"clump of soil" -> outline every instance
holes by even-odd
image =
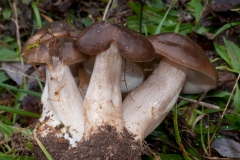
[[[60,160],[79,160],[77,159],[86,160],[103,160],[108,159],[125,160],[129,159],[134,160],[139,160],[141,153],[141,147],[139,142],[134,140],[133,135],[129,134],[126,129],[120,133],[112,126],[107,125],[99,127],[99,133],[93,133],[88,140],[84,139],[78,143],[77,147],[72,148],[67,140],[55,136],[50,134],[45,137],[38,136],[39,139],[51,155],[53,159]],[[47,159],[41,150],[35,142],[34,147],[34,156],[39,160],[43,160]]]
[[[11,137],[10,136],[11,142],[12,149],[13,148],[16,152],[16,156],[25,156],[27,157],[32,155],[31,148],[32,150],[32,142],[33,140],[31,136],[27,136],[23,134],[19,131],[18,131],[14,133],[13,133]]]

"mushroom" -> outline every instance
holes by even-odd
[[[144,36],[137,32],[131,30],[125,27],[103,21],[95,23],[81,32],[77,37],[77,44],[80,51],[86,54],[96,55],[96,58],[88,89],[84,98],[84,102],[83,104],[86,124],[84,134],[85,144],[90,143],[94,139],[101,136],[101,139],[98,138],[94,143],[98,147],[107,141],[111,144],[105,148],[101,147],[103,153],[107,155],[122,156],[123,154],[122,148],[125,147],[124,150],[125,155],[128,153],[139,158],[140,150],[140,143],[133,140],[132,136],[126,131],[122,115],[122,100],[120,87],[122,64],[122,57],[130,61],[139,62],[152,60],[155,54],[153,46]],[[112,142],[110,142],[110,137],[114,137]]]
[[[57,141],[61,137],[69,141],[69,142],[72,147],[76,146],[76,143],[81,140],[84,130],[84,125],[83,110],[82,106],[83,102],[83,97],[75,82],[68,65],[84,61],[89,57],[80,52],[77,47],[75,39],[77,34],[71,34],[73,33],[77,33],[76,29],[67,23],[63,22],[53,22],[39,30],[39,31],[23,45],[22,56],[26,58],[26,63],[34,65],[46,65],[46,84],[42,95],[43,111],[38,124],[34,130],[34,135],[45,143],[52,143],[51,135]]]
[[[22,48],[22,54],[26,54],[28,50],[37,46],[39,46],[39,43],[53,38],[53,37],[57,38],[58,37],[70,37],[74,38],[78,35],[79,31],[71,24],[64,22],[57,21],[50,23],[41,28],[41,30],[40,30],[27,40],[24,44]]]
[[[123,63],[122,61],[121,82],[121,87],[120,87],[122,95],[123,94],[129,92],[134,89],[143,82],[145,78],[144,73],[140,66],[137,64],[133,62],[131,62],[125,59],[122,59]],[[89,82],[88,83],[86,82],[87,78],[91,75],[93,70],[96,57],[93,57],[83,64],[84,67],[85,68],[80,70],[81,77],[86,77],[86,81],[85,79],[83,79],[83,83],[80,83],[80,86],[81,90],[86,91],[87,91],[87,89]],[[89,80],[90,82],[90,77]]]
[[[149,77],[139,86],[129,94],[123,102],[123,116],[125,125],[130,132],[135,135],[135,139],[142,141],[147,136],[161,123],[172,108],[176,102],[180,92],[192,94],[204,92],[217,87],[218,77],[216,70],[212,65],[202,49],[202,48],[190,39],[181,35],[174,33],[164,33],[148,37],[149,41],[153,44],[156,53],[162,55],[163,57],[159,65]]]
[[[131,62],[125,59],[123,59],[122,67],[121,80],[121,93],[127,93],[134,89],[142,83],[143,83],[144,79],[145,79],[143,70],[141,68],[137,63]]]

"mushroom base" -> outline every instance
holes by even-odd
[[[107,126],[102,126],[97,129],[102,132],[92,134],[88,139],[82,139],[82,142],[77,143],[77,147],[71,147],[68,140],[61,138],[59,138],[49,133],[46,137],[40,137],[40,134],[38,137],[41,142],[45,147],[52,157],[53,159],[64,160],[68,160],[66,159],[72,160],[79,159],[83,160],[106,159],[126,159],[139,160],[140,158],[141,149],[140,142],[134,140],[134,136],[128,133],[125,128],[121,133],[117,132],[116,128],[109,125],[105,125]],[[45,159],[47,160],[46,156],[43,153],[39,147],[35,142],[34,147],[34,157],[41,160]]]

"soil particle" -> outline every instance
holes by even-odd
[[[141,153],[141,148],[140,143],[134,140],[134,136],[128,133],[125,128],[123,132],[119,133],[117,131],[114,127],[108,125],[99,127],[100,132],[92,134],[88,139],[84,139],[77,144],[77,147],[71,148],[68,141],[62,138],[61,139],[55,136],[50,134],[45,137],[38,136],[39,139],[51,155],[53,159],[58,160],[79,160],[77,159],[86,160],[107,160],[105,159],[112,160],[139,160]],[[34,147],[34,156],[39,160],[43,160],[47,159],[41,150],[35,142]]]

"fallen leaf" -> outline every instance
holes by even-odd
[[[240,158],[240,144],[235,141],[231,139],[225,138],[220,138],[216,140],[211,144],[211,148],[215,149],[218,153],[224,157],[233,158]]]
[[[32,65],[26,65],[25,63],[24,67],[24,71],[23,73],[22,68],[22,67],[21,63],[17,62],[13,62],[9,63],[10,62],[6,63],[8,62],[2,62],[2,67],[11,79],[17,83],[15,84],[21,85],[23,81],[23,75],[25,71],[26,72],[31,66]]]

